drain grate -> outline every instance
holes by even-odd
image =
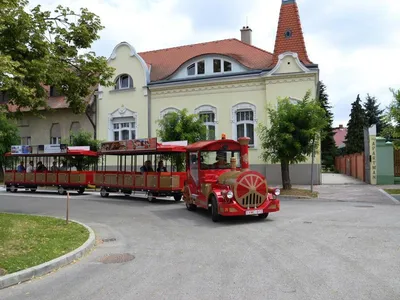
[[[101,240],[103,241],[101,242],[111,242],[116,241],[116,238],[106,238]]]
[[[99,262],[101,262],[105,264],[122,263],[132,261],[135,257],[132,255],[128,253],[125,253],[121,254],[110,254],[103,257],[99,259]]]

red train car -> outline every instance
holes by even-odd
[[[17,192],[19,188],[35,192],[38,187],[51,186],[56,186],[59,194],[66,194],[66,190],[76,190],[82,195],[87,187],[94,184],[94,174],[97,167],[98,156],[97,152],[89,151],[89,146],[79,147],[70,147],[60,144],[55,145],[19,146],[12,146],[12,151],[5,154],[6,159],[5,168],[5,184],[7,192]]]
[[[150,202],[154,201],[156,197],[163,197],[170,196],[174,197],[175,201],[180,201],[182,197],[182,189],[186,178],[185,165],[185,157],[186,147],[179,145],[157,143],[157,138],[150,138],[146,139],[142,139],[108,142],[102,144],[100,154],[102,158],[101,169],[95,174],[95,181],[96,187],[100,188],[100,195],[103,197],[108,197],[110,193],[122,193],[128,196],[136,192],[145,192]]]
[[[221,140],[205,141],[197,142],[188,146],[186,159],[187,163],[187,176],[188,178],[184,187],[184,192],[183,196],[187,209],[191,211],[198,207],[211,210],[212,220],[215,222],[219,221],[221,216],[236,216],[257,215],[261,218],[266,218],[270,212],[276,212],[280,210],[280,200],[276,197],[280,194],[280,190],[276,188],[269,188],[265,177],[258,172],[249,169],[248,150],[249,138],[245,137],[241,138],[237,141],[225,139],[224,134]]]

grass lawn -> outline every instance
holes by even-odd
[[[383,190],[390,194],[400,195],[400,189],[385,189]]]
[[[78,224],[71,222],[67,225],[64,220],[48,217],[44,217],[14,214],[0,213],[0,274],[5,270],[8,274],[22,270],[30,267],[35,266],[63,255],[81,246],[89,238],[89,233],[86,228]]]
[[[310,190],[293,188],[289,190],[281,190],[281,196],[302,196],[314,198],[318,197],[318,192],[311,192]]]

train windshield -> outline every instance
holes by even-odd
[[[240,151],[204,151],[200,153],[200,158],[201,168],[202,170],[211,169],[229,169],[232,167],[231,166],[230,162],[232,157],[236,157],[236,166],[240,168]]]

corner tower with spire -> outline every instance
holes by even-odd
[[[311,61],[308,56],[306,48],[301,24],[298,6],[297,5],[296,0],[282,0],[278,25],[274,49],[274,53],[273,65],[277,64],[279,55],[286,52],[292,52],[297,53],[298,57],[300,61],[303,65],[307,66],[314,65]]]

